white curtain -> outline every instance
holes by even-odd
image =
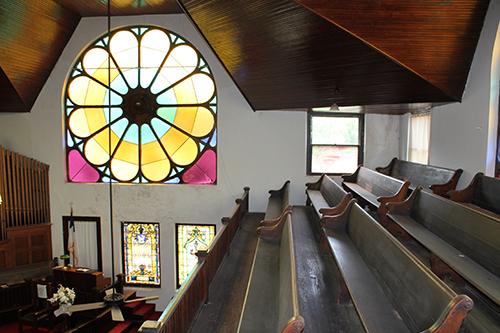
[[[75,221],[75,233],[74,231],[75,252],[76,258],[75,263],[78,267],[82,267],[92,269],[98,269],[98,254],[96,240],[97,242],[97,224],[93,221]],[[70,263],[73,263],[73,256],[71,256]]]
[[[426,114],[412,115],[410,118],[410,124],[408,146],[408,161],[424,164],[428,164],[429,158],[430,125],[431,117],[431,113],[424,113]]]

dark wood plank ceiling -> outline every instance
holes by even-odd
[[[417,3],[413,0],[362,1],[358,0],[257,0],[253,1],[239,0],[142,0],[111,0],[111,12],[112,16],[181,13],[185,11],[216,54],[254,110],[301,109],[330,105],[336,103],[340,106],[363,105],[362,112],[403,113],[419,105],[460,101],[462,96],[487,9],[490,0],[422,0]],[[56,62],[82,17],[107,15],[107,1],[95,0],[0,0],[0,97],[3,102],[0,106],[0,112],[29,112]]]
[[[314,0],[261,0],[249,2],[245,0],[223,0],[206,2],[202,0],[180,0],[191,17],[221,60],[253,108],[257,110],[327,106],[336,102],[339,106],[393,104],[424,102],[447,102],[460,101],[489,2],[488,0],[446,1],[424,0],[417,3],[413,0],[391,0],[383,1],[339,0],[334,1]]]

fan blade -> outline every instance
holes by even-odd
[[[111,308],[111,312],[112,320],[115,321],[124,321],[124,319],[121,311],[119,307],[117,306],[112,306]]]
[[[133,302],[144,301],[157,299],[160,297],[156,296],[148,296],[150,297],[146,297],[134,299],[124,301],[124,303],[129,303]]]
[[[78,304],[69,306],[68,311],[71,312],[83,311],[87,310],[91,310],[101,308],[105,306],[105,303],[103,302],[97,302],[95,303],[90,303]]]

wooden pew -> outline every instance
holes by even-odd
[[[377,167],[375,170],[386,175],[405,181],[411,182],[410,189],[413,189],[418,186],[422,186],[424,189],[429,190],[438,195],[445,196],[447,192],[456,188],[459,179],[463,171],[462,169],[456,169],[456,170],[433,166],[400,160],[397,158],[393,158],[387,167]]]
[[[369,206],[376,209],[380,219],[380,223],[386,227],[385,216],[387,211],[386,207],[386,203],[391,202],[398,202],[403,201],[406,197],[410,181],[402,181],[367,168],[360,165],[354,173],[350,174],[342,175],[343,181],[343,186],[347,191],[352,192],[355,197],[358,198],[360,204]]]
[[[301,332],[305,326],[304,320],[299,314],[292,224],[290,215],[292,211],[289,199],[289,182],[286,182],[283,188],[279,191],[270,191],[271,194],[266,217],[275,220],[264,220],[258,229],[259,237],[257,244],[248,285],[237,331],[242,333],[253,332]],[[269,205],[277,197],[282,197],[282,210],[277,219],[270,212]]]
[[[358,313],[366,332],[449,332],[457,332],[463,320],[474,303],[467,295],[458,295],[439,279],[391,235],[352,199],[342,214],[337,215],[337,219],[328,221],[323,229],[325,236],[325,251],[331,250],[340,272],[344,285],[339,296],[340,302],[345,302],[348,294]]]
[[[330,218],[328,216],[336,215],[342,212],[352,198],[352,193],[348,193],[339,185],[327,175],[323,174],[317,182],[311,183],[306,183],[306,193],[307,197],[306,202],[306,206],[313,206],[320,220],[319,219],[320,226],[324,226],[325,221]]]
[[[464,190],[452,190],[447,193],[447,197],[452,200],[460,203],[483,213],[491,215],[500,220],[500,179],[486,176],[481,172],[476,174],[470,184]]]
[[[498,220],[447,199],[422,190],[418,187],[408,199],[400,203],[388,203],[388,230],[394,235],[401,232],[403,236],[415,239],[431,253],[431,260],[432,270],[441,277],[448,273],[456,280],[461,277],[475,287],[492,301],[500,306],[500,224]]]

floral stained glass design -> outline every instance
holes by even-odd
[[[215,82],[209,66],[194,46],[178,35],[165,29],[152,26],[134,26],[111,31],[109,39],[107,34],[97,39],[78,58],[69,74],[64,97],[66,140],[67,174],[69,182],[98,182],[216,184],[217,110],[217,100]]]
[[[179,288],[188,276],[198,261],[196,254],[197,250],[208,248],[215,235],[215,225],[198,225],[176,224],[176,231],[177,253],[177,287]]]
[[[156,286],[160,286],[160,261],[159,254],[160,248],[159,239],[159,223],[145,223],[123,222],[123,236],[124,264],[125,283],[130,284]]]

